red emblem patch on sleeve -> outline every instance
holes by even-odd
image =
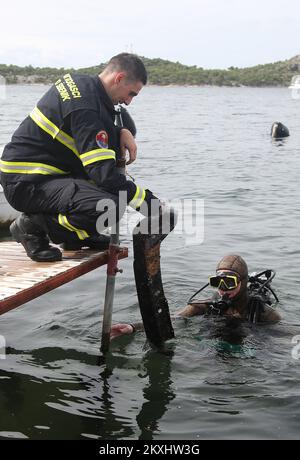
[[[96,134],[96,141],[97,145],[101,148],[107,149],[108,147],[108,135],[106,131],[102,130]]]

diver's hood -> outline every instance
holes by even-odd
[[[229,270],[232,272],[236,273],[239,277],[241,281],[241,288],[238,294],[233,298],[231,300],[232,307],[237,308],[235,309],[243,310],[247,308],[249,298],[248,295],[247,285],[248,281],[248,268],[246,263],[243,258],[237,255],[227,255],[221,259],[217,266],[216,271],[225,270]]]

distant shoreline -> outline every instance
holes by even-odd
[[[147,87],[171,88],[177,88],[175,87],[186,88],[232,88],[230,89],[239,88],[267,89],[269,88],[288,89],[288,85],[271,85],[265,86],[257,85],[259,86],[235,85],[224,85],[204,84],[200,85],[190,84],[175,84],[163,85],[147,83]],[[51,82],[29,83],[23,82],[25,83],[7,83],[7,86],[11,87],[16,86],[26,86],[30,87],[35,86],[50,86],[55,82],[53,81]]]
[[[178,62],[173,62],[160,59],[149,59],[145,57],[141,57],[146,67],[148,74],[148,84],[151,86],[159,86],[163,87],[176,86],[192,86],[201,87],[205,86],[232,87],[288,87],[293,77],[300,74],[300,54],[288,60],[246,68],[239,68],[231,66],[227,69],[204,69],[200,67],[183,65]],[[75,69],[53,68],[47,67],[43,68],[30,66],[23,67],[12,65],[0,64],[0,76],[4,77],[7,84],[32,85],[42,84],[47,85],[54,83],[58,78],[67,73],[78,73],[92,75],[96,75],[104,68],[105,64],[100,65],[87,68]]]

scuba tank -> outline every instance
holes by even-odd
[[[257,274],[250,274],[248,279],[249,283],[248,290],[250,299],[249,306],[249,314],[248,318],[249,322],[254,323],[258,323],[260,314],[264,309],[265,304],[266,305],[270,306],[275,302],[273,301],[280,302],[276,294],[270,285],[276,274],[276,272],[270,269],[264,271]]]

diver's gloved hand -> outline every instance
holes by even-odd
[[[163,205],[163,204],[149,189],[145,189],[145,197],[141,207],[137,210],[146,217],[150,218],[152,216],[157,216],[161,213],[161,209]]]

